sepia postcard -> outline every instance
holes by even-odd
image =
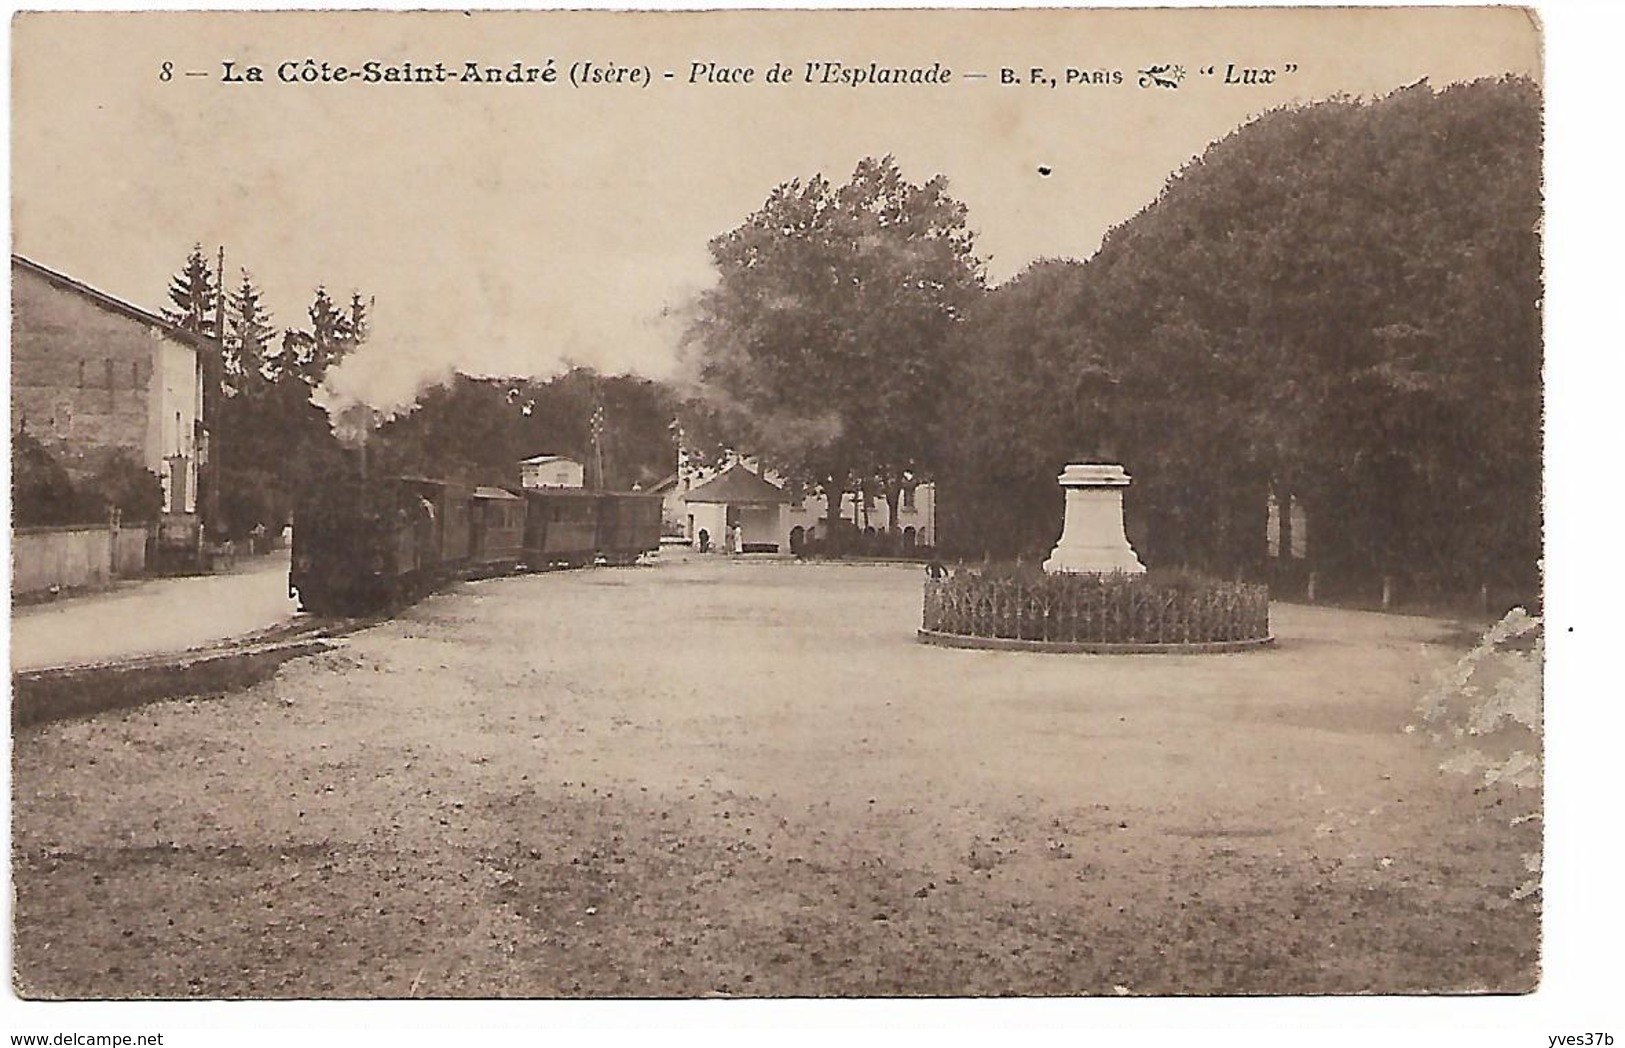
[[[931,10],[18,12],[11,23],[11,992],[22,1001],[1332,997],[1531,994],[1541,986],[1543,898],[1543,35],[1532,11],[1513,7]]]

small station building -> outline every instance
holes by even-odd
[[[779,552],[783,547],[785,532],[783,521],[785,507],[792,501],[783,489],[750,470],[741,463],[735,463],[711,479],[691,487],[682,498],[687,514],[687,534],[696,549],[735,552]],[[742,548],[736,549],[730,544],[737,530]]]

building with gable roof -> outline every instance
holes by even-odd
[[[92,475],[121,451],[157,475],[163,488],[164,530],[198,535],[198,470],[208,453],[208,432],[203,413],[202,355],[212,348],[207,339],[177,327],[163,317],[123,301],[15,253],[11,256],[12,286],[11,400],[12,425],[38,439],[76,482]]]
[[[697,550],[703,543],[710,551],[726,551],[735,526],[740,528],[744,552],[799,552],[806,544],[826,539],[825,502],[796,489],[749,457],[734,456],[721,468],[700,466],[679,449],[677,471],[650,489],[663,496],[664,535],[682,538]],[[936,544],[935,485],[923,483],[904,490],[896,524],[898,539],[904,549]],[[850,491],[841,497],[841,517],[846,525],[861,535],[876,536],[886,530],[888,509],[884,502]]]
[[[566,457],[548,454],[540,454],[520,461],[522,488],[558,487],[579,488],[584,487],[584,468],[582,464]]]
[[[782,488],[745,467],[743,463],[735,462],[714,477],[691,487],[683,497],[695,544],[702,549],[723,549],[729,552],[777,552],[787,545],[787,534],[783,524],[784,509],[792,500]]]

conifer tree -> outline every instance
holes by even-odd
[[[225,381],[232,395],[239,395],[263,383],[266,379],[264,372],[266,361],[272,350],[275,331],[270,312],[264,307],[262,292],[254,283],[249,272],[244,268],[240,286],[228,296],[227,306],[225,350],[223,362]]]
[[[172,279],[169,289],[170,307],[164,310],[164,317],[181,329],[210,338],[215,336],[216,310],[219,293],[219,275],[213,272],[200,243],[195,243],[183,267]]]
[[[363,300],[359,291],[352,291],[352,295],[347,318],[349,339],[353,348],[365,342],[369,333],[370,312],[372,300]]]
[[[317,288],[307,312],[310,327],[303,329],[290,328],[285,331],[281,346],[268,357],[268,377],[274,382],[293,377],[313,389],[321,384],[329,370],[366,338],[370,304],[354,291],[348,310],[339,308],[324,285]]]

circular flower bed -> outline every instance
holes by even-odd
[[[926,583],[921,641],[949,646],[1108,653],[1233,651],[1270,644],[1267,586],[1220,581],[1189,574],[1049,574],[1031,571],[965,571]]]

